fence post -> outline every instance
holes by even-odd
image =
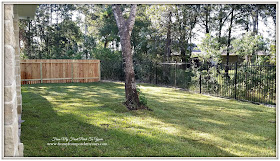
[[[101,79],[101,72],[100,65],[101,61],[99,59],[98,66],[99,78],[99,82]]]
[[[43,83],[42,74],[42,62],[40,62],[40,75],[41,83]]]
[[[235,64],[235,94],[234,98],[237,99],[237,61]]]
[[[150,61],[150,66],[149,77],[149,81],[151,85],[152,83],[152,75],[151,77],[152,66],[152,64],[153,66],[152,61]]]
[[[73,84],[73,71],[74,73],[73,68],[73,62],[71,62],[71,76],[72,80],[71,80]]]
[[[200,72],[199,81],[200,93],[200,95],[202,90],[201,87],[201,74]]]
[[[156,84],[158,84],[158,80],[157,76],[158,78],[157,74],[158,76],[157,69],[157,63],[156,61],[155,68],[155,73],[156,77],[155,75],[156,79]]]
[[[177,62],[175,60],[175,73],[174,77],[175,77],[174,85],[176,88],[176,76],[177,66]]]

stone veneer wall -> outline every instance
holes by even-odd
[[[10,4],[5,4],[4,7],[4,68],[4,156],[6,157],[23,156],[23,145],[20,141],[20,132],[22,105],[21,100],[20,67],[19,44],[19,37],[18,16],[15,8],[14,10],[14,5]]]

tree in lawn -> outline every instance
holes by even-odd
[[[136,12],[137,5],[133,4],[132,6],[131,4],[131,10],[128,19],[125,19],[122,14],[121,6],[119,5],[112,5],[113,12],[115,17],[119,32],[120,40],[121,42],[122,54],[125,61],[125,86],[126,100],[125,105],[126,105],[128,109],[132,110],[143,109],[147,109],[147,107],[146,107],[140,103],[138,93],[136,88],[135,75],[132,56],[131,41],[131,35],[133,27],[135,22]]]

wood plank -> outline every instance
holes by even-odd
[[[100,60],[80,60],[60,59],[35,59],[31,60],[21,60],[20,66],[21,68],[21,80],[22,78],[21,84],[26,84],[47,83],[63,83],[74,82],[91,82],[100,81]]]

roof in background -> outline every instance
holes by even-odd
[[[14,7],[14,13],[17,13],[19,17],[19,19],[28,19],[28,18],[33,20],[34,19],[36,10],[38,6],[37,4],[15,4]]]
[[[260,56],[265,55],[267,55],[265,51],[258,51],[257,50],[256,55]],[[238,55],[234,53],[231,53],[228,55],[233,56]],[[224,52],[220,55],[225,56],[228,54],[225,52]]]

